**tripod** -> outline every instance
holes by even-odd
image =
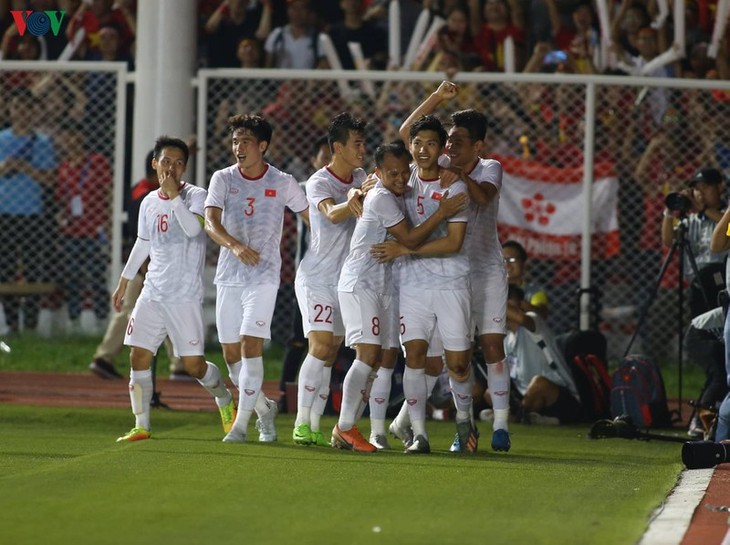
[[[681,212],[672,245],[662,264],[651,293],[641,310],[636,328],[625,350],[624,357],[628,355],[637,335],[644,325],[650,308],[658,293],[663,278],[674,255],[679,248],[679,255],[677,295],[677,316],[676,321],[678,340],[678,411],[681,415],[682,401],[683,336],[684,277],[685,255],[696,278],[700,278],[698,267],[689,242],[686,237],[687,221],[686,212]],[[700,288],[705,304],[709,307],[709,301],[706,293],[704,284],[700,282]]]
[[[150,401],[150,407],[158,408],[171,409],[168,405],[161,401],[160,396],[160,392],[156,390],[156,384],[157,358],[156,354],[153,358],[151,366],[152,374],[152,379],[153,393],[152,397]]]

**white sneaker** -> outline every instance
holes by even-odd
[[[255,424],[256,429],[259,430],[259,442],[276,442],[278,437],[275,422],[275,418],[278,413],[278,408],[277,403],[267,398],[267,402],[270,408],[269,411],[259,417]]]
[[[410,426],[406,428],[398,426],[397,421],[395,420],[390,424],[389,429],[390,433],[402,441],[405,447],[410,447],[413,442],[413,432]]]
[[[430,453],[430,445],[427,439],[422,435],[418,435],[413,441],[411,445],[404,450],[405,454],[426,454]]]
[[[379,450],[391,449],[386,435],[384,434],[379,434],[375,435],[370,435],[369,443],[376,447]]]
[[[227,434],[222,440],[222,442],[245,443],[248,436],[244,433],[242,433],[234,429],[227,433]]]

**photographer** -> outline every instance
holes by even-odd
[[[663,245],[669,247],[677,237],[679,228],[684,227],[685,236],[695,260],[699,275],[695,276],[689,260],[689,256],[685,256],[684,271],[691,282],[688,298],[692,318],[713,308],[717,303],[717,296],[720,290],[724,289],[725,265],[725,254],[712,252],[710,246],[713,229],[722,216],[725,204],[722,199],[723,185],[722,174],[715,168],[701,168],[688,183],[686,189],[667,195],[665,202],[666,207],[663,214],[661,234]],[[703,286],[708,301],[702,295]]]

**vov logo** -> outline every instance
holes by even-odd
[[[50,31],[54,36],[58,36],[63,19],[66,13],[65,11],[43,11],[21,10],[9,10],[14,20],[19,36],[23,37],[26,31],[36,37],[44,36]]]

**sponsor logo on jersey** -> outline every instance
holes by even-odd
[[[231,188],[230,190],[230,194],[234,195],[239,193],[239,189],[237,188]]]
[[[192,340],[188,342],[190,343],[189,344],[193,346],[197,346],[200,342],[199,340]]]
[[[260,320],[255,322],[257,326],[262,327],[264,326],[266,322],[264,321],[260,321]]]
[[[265,194],[264,192],[265,197],[276,197],[277,193],[276,189],[265,189]]]

